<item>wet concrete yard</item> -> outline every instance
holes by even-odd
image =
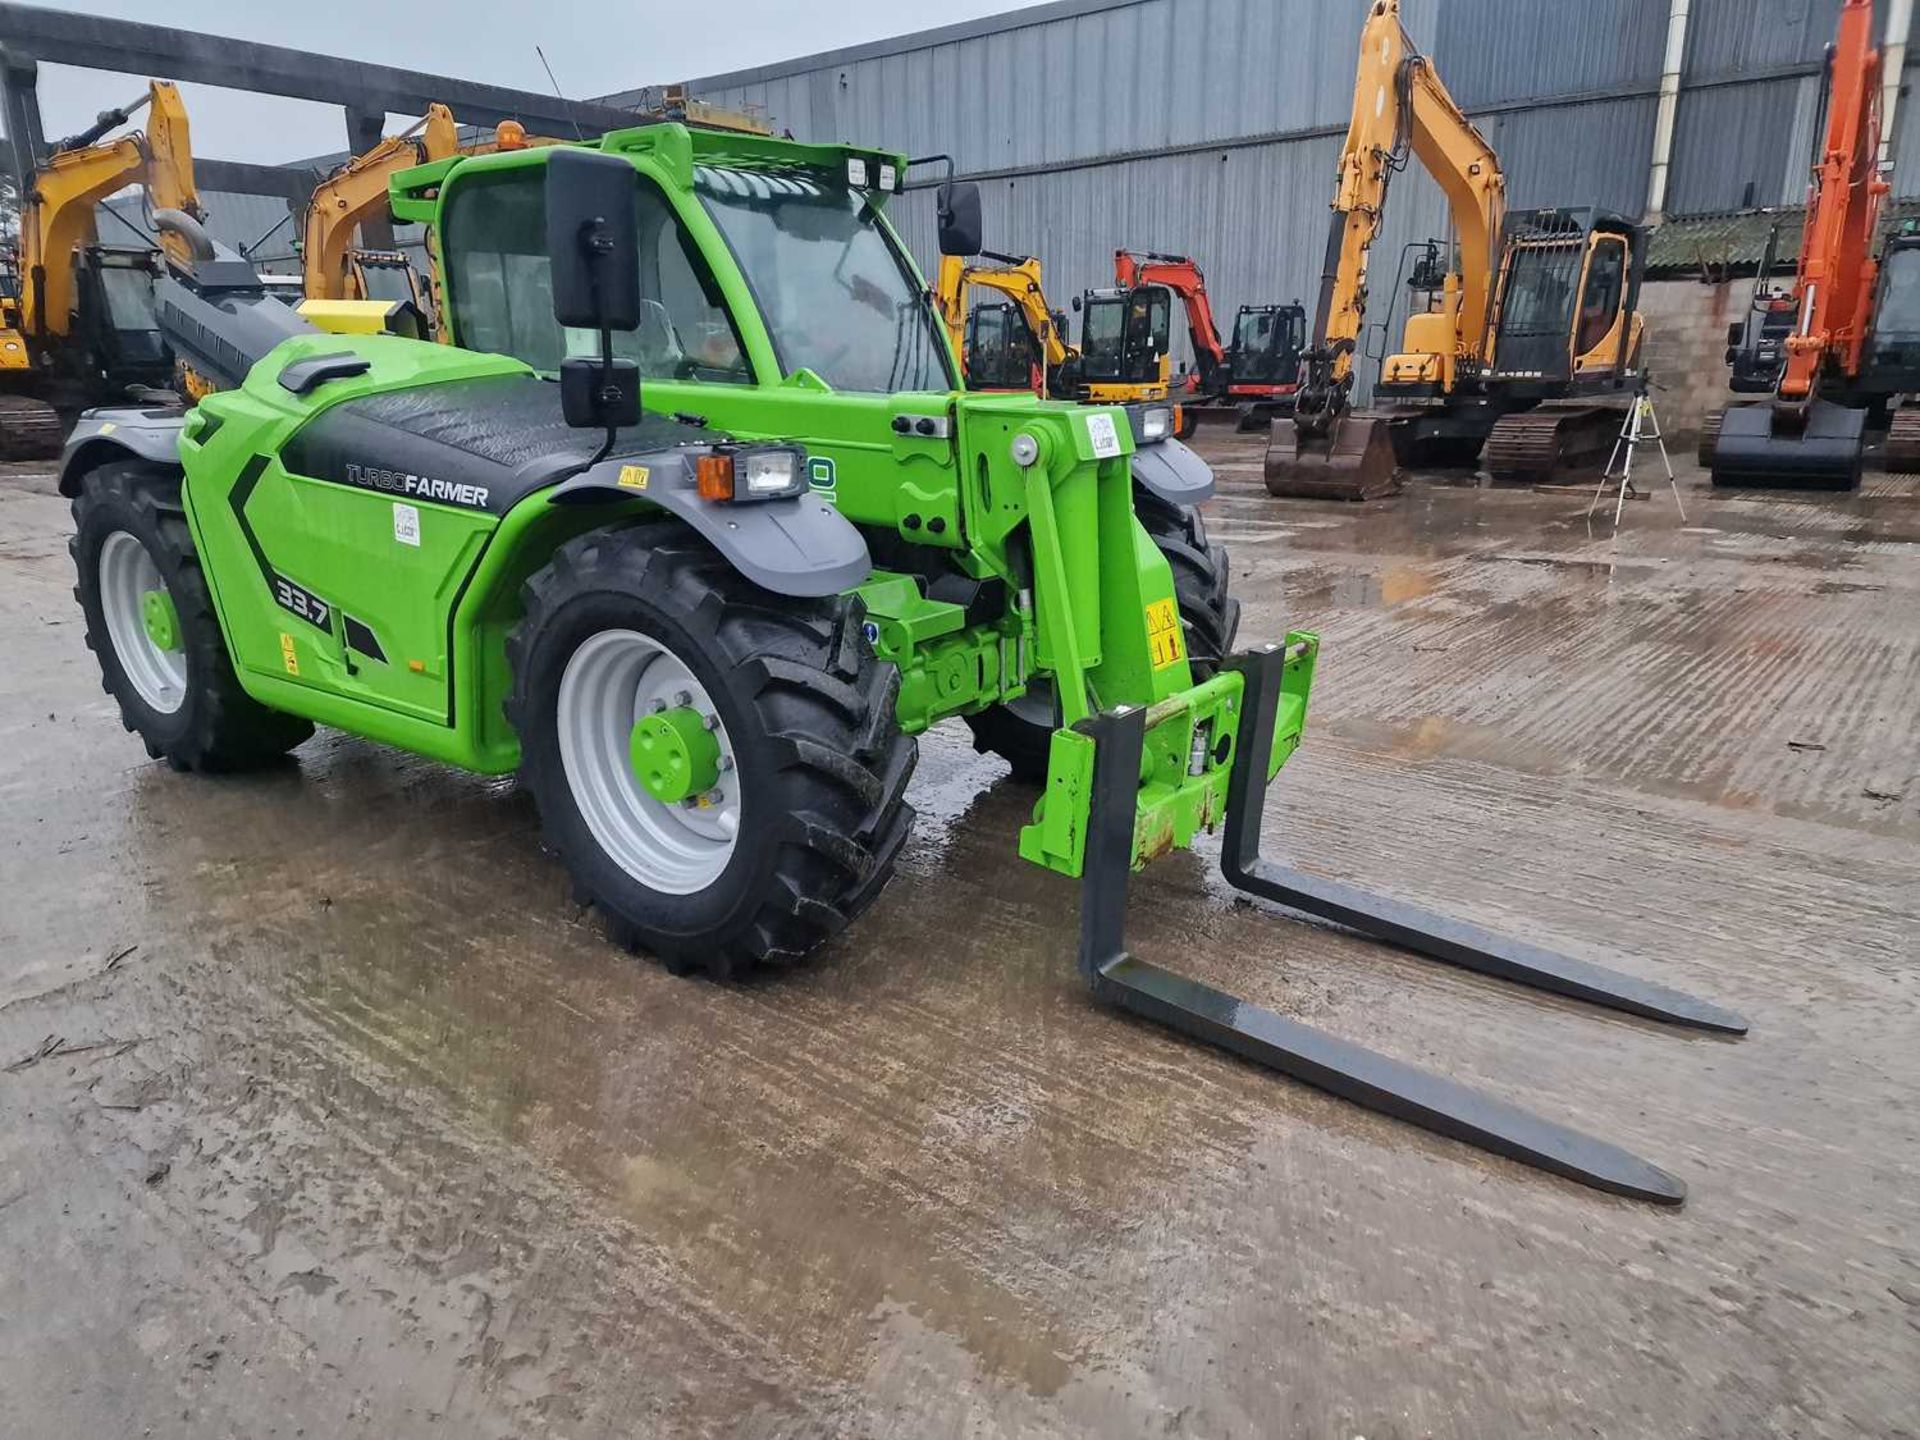
[[[1258,488],[1259,442],[1206,433],[1224,485],[1210,522],[1232,548],[1245,639],[1318,628],[1325,644],[1308,742],[1270,798],[1267,848],[1294,861],[1718,1000],[1752,1019],[1745,1042],[1692,1036],[1468,976],[1232,897],[1209,842],[1135,883],[1131,930],[1139,953],[1628,1146],[1688,1181],[1679,1212],[1609,1198],[1356,1109],[1091,1003],[1073,970],[1074,887],[1019,862],[1013,844],[1030,798],[949,726],[922,741],[917,831],[896,883],[862,925],[801,971],[738,988],[682,980],[611,950],[538,848],[532,804],[514,790],[325,732],[280,773],[223,781],[179,776],[147,760],[102,694],[70,592],[66,507],[31,467],[0,479],[0,1434],[38,1436],[1679,1437],[1920,1436],[1920,485],[1874,476],[1858,496],[1720,497],[1687,473],[1683,525],[1664,492],[1589,530],[1584,497],[1418,483],[1398,501],[1364,507],[1269,501]]]

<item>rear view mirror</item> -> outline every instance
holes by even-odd
[[[546,182],[547,240],[552,276],[553,312],[559,325],[605,331],[630,331],[638,326],[641,314],[637,225],[638,174],[626,160],[596,151],[556,147],[547,163]]]
[[[945,256],[968,257],[980,253],[982,246],[981,200],[978,186],[971,182],[948,181],[939,187],[936,200],[939,250]]]

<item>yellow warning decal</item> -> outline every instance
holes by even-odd
[[[293,636],[282,631],[279,636],[284,666],[288,674],[297,677],[300,672],[296,646]]]
[[[617,483],[620,487],[644,491],[648,488],[650,472],[648,467],[640,465],[623,465],[619,471]]]
[[[1166,668],[1183,659],[1185,655],[1177,606],[1173,599],[1165,599],[1152,602],[1145,608],[1151,662],[1155,670]]]

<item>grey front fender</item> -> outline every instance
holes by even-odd
[[[1213,473],[1209,465],[1181,441],[1170,438],[1165,440],[1139,446],[1132,457],[1132,474],[1134,481],[1158,498],[1173,505],[1194,506],[1211,497],[1215,489]]]
[[[103,464],[130,457],[171,465],[179,465],[178,441],[186,419],[184,411],[160,410],[150,406],[102,408],[84,413],[63,447],[57,486],[62,496],[75,497],[85,474]]]
[[[616,500],[647,500],[688,523],[748,579],[776,594],[806,598],[842,593],[865,580],[873,567],[866,543],[857,528],[832,505],[811,493],[792,499],[722,504],[701,499],[693,486],[692,459],[700,452],[679,449],[648,455],[630,455],[608,460],[562,482],[545,495],[549,504],[600,503]]]

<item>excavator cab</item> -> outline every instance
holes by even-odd
[[[1499,285],[1491,377],[1498,382],[1539,382],[1559,388],[1588,376],[1615,381],[1638,350],[1642,323],[1636,309],[1645,253],[1637,226],[1599,210],[1541,210],[1510,219]]]
[[[970,310],[965,335],[965,383],[971,391],[1027,391],[1037,389],[1040,349],[1019,307],[1012,302],[982,303]]]
[[[1080,379],[1090,400],[1116,400],[1165,397],[1171,377],[1171,293],[1165,286],[1145,285],[1127,289],[1089,290],[1077,302],[1082,312],[1082,330]],[[1158,390],[1158,394],[1142,394],[1141,390]]]
[[[1883,251],[1866,368],[1874,391],[1885,395],[1920,392],[1920,233],[1891,237]]]
[[[1242,306],[1237,314],[1228,352],[1231,386],[1297,387],[1302,354],[1305,348],[1306,317],[1303,307],[1295,305]]]
[[[173,359],[161,333],[154,291],[160,268],[159,252],[143,247],[94,245],[84,247],[74,258],[75,305],[71,335],[80,341],[87,365],[104,378],[104,393],[121,397],[132,387],[164,389],[171,383]]]

